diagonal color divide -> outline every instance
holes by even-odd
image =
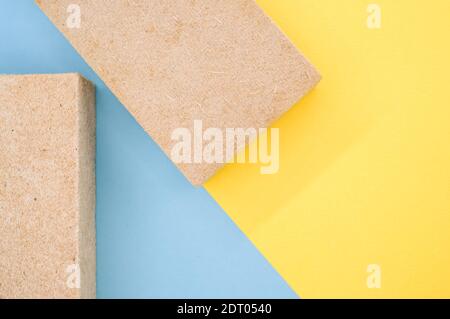
[[[204,189],[192,187],[136,122],[110,91],[31,0],[18,1],[2,1],[0,13],[0,38],[9,45],[0,47],[0,73],[12,74],[23,73],[63,73],[77,71],[94,83],[96,88],[97,124],[97,154],[96,163],[97,195],[96,223],[97,229],[97,297],[105,298],[295,298],[296,295],[228,217],[218,206]]]
[[[259,0],[260,5],[272,16],[291,39],[311,57],[323,74],[325,79],[315,92],[275,124],[281,129],[281,154],[280,173],[272,176],[262,176],[255,166],[229,165],[207,184],[206,188],[293,288],[303,297],[449,297],[450,277],[449,235],[450,221],[449,167],[450,97],[446,76],[450,73],[450,44],[446,40],[450,22],[447,18],[450,7],[449,1],[389,1],[365,2],[321,0],[291,0],[281,1]],[[302,30],[301,39],[297,30]]]
[[[450,46],[448,39],[450,2],[445,0],[435,1],[377,1],[377,6],[368,6],[375,1],[293,0],[279,1],[261,0],[259,2],[294,42],[308,55],[321,71],[323,80],[316,90],[275,124],[280,130],[280,170],[278,175],[262,176],[254,166],[229,165],[206,184],[206,188],[300,296],[305,298],[320,297],[450,297],[450,145],[450,91],[448,85]],[[382,23],[377,24],[378,15]]]

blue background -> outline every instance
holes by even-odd
[[[92,70],[31,0],[0,0],[0,74],[78,72],[93,82],[97,89],[97,297],[102,298],[256,298],[296,298],[296,295],[203,188],[194,188],[189,183],[137,123]]]

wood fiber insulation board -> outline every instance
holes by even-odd
[[[96,264],[95,233],[95,88],[76,73],[56,75],[0,75],[0,289],[0,298],[95,298],[96,284],[95,280]]]
[[[176,142],[171,139],[172,132],[178,128],[187,128],[193,133],[194,120],[201,120],[204,128],[220,128],[225,135],[225,128],[261,128],[268,127],[319,82],[320,76],[314,68],[275,25],[272,21],[253,0],[175,0],[171,1],[145,0],[36,0],[39,6],[103,80],[144,129],[160,146],[169,157],[173,146]],[[178,163],[177,166],[194,185],[203,184],[223,163]],[[245,146],[237,145],[235,152]]]

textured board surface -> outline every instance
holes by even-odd
[[[312,66],[252,0],[211,1],[207,0],[188,1],[122,0],[87,0],[77,1],[77,8],[73,10],[72,0],[38,0],[36,2],[143,127],[170,157],[174,142],[171,137],[176,128],[186,128],[193,134],[194,120],[202,120],[204,129],[217,128],[225,132],[225,128],[257,128],[266,127],[285,112],[317,83],[320,77]],[[193,184],[203,184],[223,163],[177,163],[178,167]],[[72,24],[73,14],[79,14],[79,24]],[[237,145],[237,150],[245,145]]]
[[[193,187],[163,153],[156,143],[152,140],[59,31],[53,25],[33,0],[0,2],[0,36],[9,46],[0,46],[0,73],[61,73],[77,71],[96,85],[96,129],[97,138],[96,171],[97,189],[96,198],[97,256],[96,260],[97,276],[97,298],[295,298],[296,294],[292,290],[203,188]]]
[[[427,1],[381,0],[374,1],[296,0],[259,0],[259,4],[320,69],[323,79],[316,89],[274,125],[280,129],[280,169],[277,175],[264,176],[252,165],[229,165],[204,186],[301,297],[366,297],[450,297],[450,95],[448,75],[450,71],[450,43],[448,39],[450,2],[446,0]],[[367,284],[374,274],[372,266],[379,266],[380,288],[375,288]],[[374,13],[374,3],[379,6],[380,28],[370,28]]]
[[[0,298],[95,298],[95,95],[93,85],[76,74],[40,75],[0,76],[0,235]]]

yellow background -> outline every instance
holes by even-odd
[[[373,1],[347,0],[258,0],[260,5],[321,72],[323,79],[317,88],[272,126],[280,128],[280,172],[275,175],[260,175],[258,165],[230,164],[220,171],[205,187],[298,294],[303,298],[326,297],[450,297],[450,4],[449,0],[395,0]],[[367,26],[367,6],[371,3],[380,4],[382,11],[382,29],[371,30]],[[381,268],[381,289],[369,289],[366,284],[368,264],[378,264]]]

